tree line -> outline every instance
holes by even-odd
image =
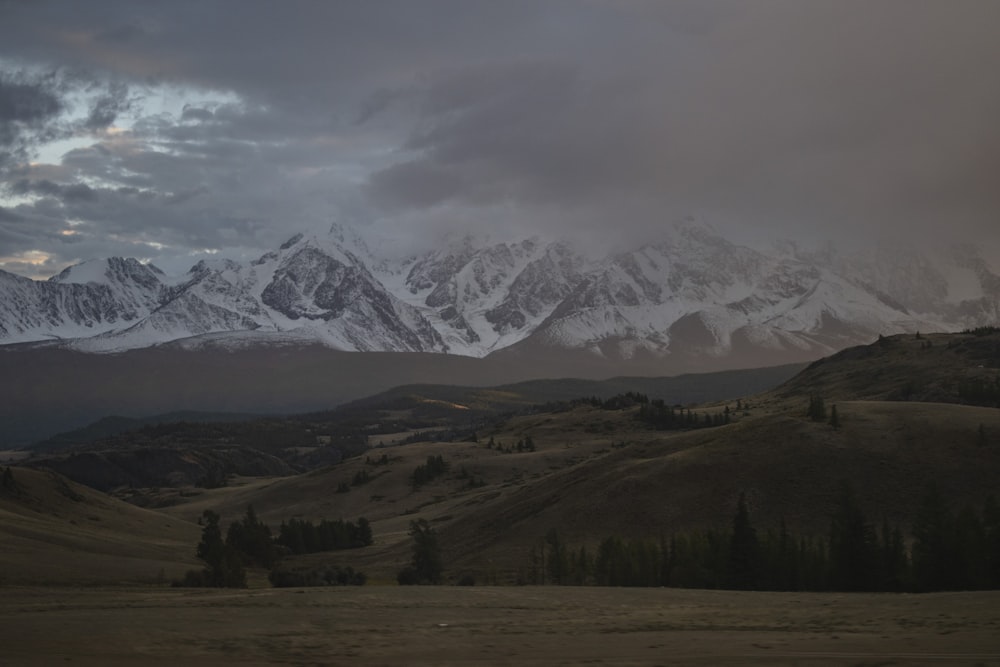
[[[677,430],[721,426],[731,422],[730,411],[727,405],[722,412],[698,414],[680,406],[666,405],[662,399],[656,399],[648,402],[641,403],[638,412],[638,419],[658,430]]]
[[[982,378],[968,378],[957,383],[957,393],[963,403],[986,407],[1000,407],[1000,374],[992,379]]]
[[[721,426],[731,422],[731,410],[727,405],[721,413],[697,413],[680,405],[669,405],[662,399],[651,399],[641,392],[629,391],[604,399],[595,396],[571,400],[570,405],[587,405],[603,410],[624,410],[638,406],[637,419],[658,430],[677,430]],[[738,405],[738,410],[743,408]]]
[[[921,500],[911,531],[909,549],[902,531],[884,521],[878,526],[866,516],[848,485],[844,486],[825,537],[794,534],[783,523],[775,530],[760,532],[753,526],[745,497],[741,496],[730,528],[680,533],[658,539],[605,537],[594,552],[567,544],[554,528],[532,549],[521,578],[524,583],[570,585],[645,586],[786,591],[906,591],[979,590],[1000,588],[1000,505],[990,497],[978,508],[966,507],[954,513],[936,487],[929,488]]]

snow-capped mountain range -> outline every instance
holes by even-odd
[[[1000,277],[972,248],[956,248],[933,256],[886,244],[863,252],[841,253],[829,247],[807,251],[789,242],[756,249],[733,243],[705,226],[689,220],[665,227],[660,242],[595,259],[578,252],[568,243],[532,239],[500,244],[459,237],[435,251],[403,259],[380,257],[354,232],[336,225],[324,236],[296,236],[252,262],[202,261],[181,277],[171,277],[134,259],[96,260],[73,266],[47,281],[36,281],[0,271],[0,344],[48,341],[85,352],[113,352],[173,342],[179,345],[321,344],[345,351],[402,351],[446,353],[482,357],[498,352],[570,350],[612,359],[766,356],[768,360],[811,358],[888,333],[951,330],[1000,322]]]

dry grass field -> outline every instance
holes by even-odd
[[[17,492],[0,494],[0,584],[38,584],[73,585],[150,583],[180,577],[186,569],[198,567],[193,547],[199,539],[200,529],[196,524],[130,505],[51,473],[16,467]]]
[[[312,665],[857,665],[1000,665],[1000,592],[909,595],[766,593],[648,589],[535,587],[367,587],[218,591],[145,588],[6,588],[0,596],[1,665]]]

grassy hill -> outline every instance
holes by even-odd
[[[209,506],[234,519],[252,502],[264,519],[276,524],[284,518],[367,518],[373,522],[376,545],[333,557],[387,579],[409,556],[407,529],[411,519],[427,518],[439,533],[450,569],[511,580],[547,531],[557,527],[567,541],[592,546],[609,535],[660,537],[679,531],[729,526],[740,494],[746,492],[752,517],[759,530],[776,529],[783,520],[793,531],[825,536],[843,482],[850,482],[867,514],[876,522],[887,521],[908,533],[920,498],[933,482],[955,507],[982,503],[1000,477],[1000,409],[951,403],[891,400],[917,378],[926,397],[959,402],[958,382],[971,376],[991,380],[1000,366],[989,354],[999,338],[994,334],[892,338],[845,352],[813,365],[775,390],[741,399],[739,412],[734,401],[709,405],[703,411],[722,411],[728,406],[734,418],[728,426],[690,431],[655,431],[637,419],[637,408],[607,411],[583,404],[566,411],[515,416],[478,435],[479,442],[424,442],[369,451],[370,460],[386,453],[388,465],[369,465],[363,456],[307,475],[277,480],[248,480],[236,487],[203,492],[200,496],[163,498],[169,513],[190,519]],[[412,471],[430,456],[441,456],[451,465],[448,474],[416,490],[411,483]],[[824,396],[828,408],[837,405],[840,428],[806,417],[811,395]],[[537,450],[507,453],[487,446],[489,439],[508,450],[530,434]],[[350,482],[364,470],[372,480],[356,486]]]
[[[985,328],[976,333],[950,334],[901,335],[881,338],[870,345],[850,348],[813,363],[777,390],[777,396],[788,397],[815,394],[838,400],[872,399],[876,400],[962,403],[1000,407],[1000,329]]]
[[[190,521],[209,507],[234,520],[251,504],[272,526],[287,518],[368,518],[373,525],[377,544],[357,552],[340,552],[332,558],[387,579],[409,558],[408,526],[411,519],[425,518],[438,530],[450,570],[497,574],[508,582],[526,562],[529,552],[551,528],[557,528],[568,541],[593,547],[605,535],[658,538],[679,531],[729,526],[741,491],[746,492],[754,522],[762,530],[775,529],[783,519],[791,530],[825,536],[843,480],[851,482],[866,513],[880,523],[884,519],[908,531],[920,498],[930,483],[936,483],[956,507],[966,503],[980,504],[1000,477],[1000,410],[957,405],[857,401],[838,403],[843,423],[840,429],[807,420],[803,409],[783,414],[754,409],[729,426],[668,435],[652,432],[635,421],[635,409],[611,412],[583,406],[559,415],[544,414],[513,418],[489,437],[507,447],[530,434],[537,448],[535,452],[503,453],[479,443],[423,443],[373,450],[371,457],[386,453],[390,463],[374,467],[361,458],[306,475],[276,480],[247,480],[245,484],[185,498],[164,511]],[[442,456],[451,466],[446,476],[414,490],[411,473],[430,456]],[[339,493],[337,489],[365,470],[372,480]],[[980,444],[980,424],[990,443]]]
[[[0,584],[110,584],[165,581],[182,575],[185,570],[196,565],[193,554],[201,530],[194,523],[139,508],[68,480],[54,473],[23,468],[11,468],[14,485],[0,491]]]
[[[646,392],[671,402],[690,404],[744,395],[772,387],[792,376],[800,365],[659,378],[623,377],[600,381],[580,379],[541,380],[487,388],[446,385],[407,385],[326,411],[293,416],[234,421],[210,420],[210,415],[179,413],[172,423],[165,421],[169,416],[141,420],[109,418],[36,444],[26,465],[51,469],[98,490],[109,491],[121,487],[145,488],[166,486],[217,485],[230,475],[257,476],[291,475],[332,464],[365,450],[368,445],[389,444],[425,439],[462,440],[474,432],[487,430],[504,415],[560,408],[552,403],[585,396],[608,397],[626,391]]]

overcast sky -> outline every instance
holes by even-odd
[[[1000,3],[996,0],[690,0],[356,0],[89,0],[0,0],[0,268],[35,277],[47,276],[78,260],[115,255],[140,257],[172,270],[185,268],[205,253],[251,256],[274,247],[297,231],[328,228],[331,222],[377,229],[404,243],[425,244],[447,230],[487,231],[498,238],[523,233],[637,243],[653,238],[664,223],[691,215],[746,238],[868,239],[883,235],[996,243],[1000,234]]]

